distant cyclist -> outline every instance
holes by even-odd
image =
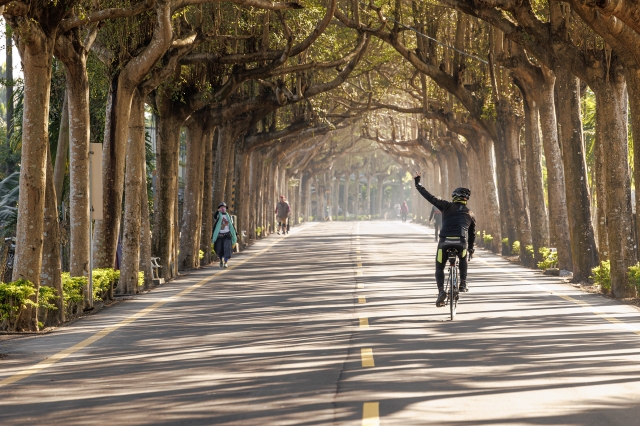
[[[417,172],[414,178],[416,188],[423,197],[442,212],[442,226],[439,237],[436,261],[436,281],[439,292],[435,306],[443,306],[446,295],[444,288],[445,251],[452,246],[458,250],[460,277],[460,292],[468,291],[466,279],[467,275],[467,250],[471,258],[474,252],[475,230],[475,216],[465,205],[470,197],[470,190],[466,188],[456,188],[452,194],[452,202],[447,201],[436,197],[431,194],[420,184],[421,174]]]

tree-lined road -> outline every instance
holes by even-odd
[[[479,249],[469,268],[469,293],[462,295],[455,321],[448,321],[448,309],[435,307],[434,255],[436,246],[431,228],[395,221],[312,223],[295,229],[289,236],[266,238],[230,261],[231,269],[205,268],[46,335],[0,341],[0,425],[66,424],[104,424],[361,425],[595,425],[634,424],[640,416],[640,313],[636,308],[585,292],[551,277],[515,265]]]

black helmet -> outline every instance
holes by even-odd
[[[225,202],[221,202],[218,207],[218,208],[223,207],[221,206],[227,207],[226,203]]]
[[[468,188],[467,188],[460,187],[455,189],[452,193],[452,197],[454,201],[466,201],[470,198],[471,192]]]

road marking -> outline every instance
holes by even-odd
[[[364,296],[359,296],[358,299],[358,303],[361,304],[365,304],[366,302],[366,297]]]
[[[361,260],[361,256],[356,256],[356,261]]]
[[[106,327],[93,335],[71,347],[61,351],[35,365],[26,368],[19,372],[0,381],[0,387],[14,383],[30,376],[48,367],[90,345],[122,327],[126,326],[143,317],[162,306],[192,292],[217,277],[242,265],[252,259],[264,253],[276,244],[286,238],[285,236],[279,238],[260,251],[226,268],[219,271],[183,290],[175,295],[157,302],[150,306],[134,314],[114,325]],[[315,223],[307,227],[315,226]]]
[[[362,426],[380,426],[379,415],[379,402],[367,402],[363,404],[363,411]]]
[[[356,274],[356,276],[361,276],[363,275],[362,271],[357,271]]]
[[[361,351],[361,359],[362,367],[373,367],[375,366],[373,357],[373,353],[372,348],[362,348]]]
[[[507,271],[499,266],[483,260],[482,263],[495,268],[501,269],[516,279],[525,283],[536,286],[542,290],[558,297],[562,299],[575,304],[590,311],[595,315],[613,324],[619,325],[637,335],[640,335],[640,330],[637,329],[622,321],[617,318],[603,312],[587,302],[581,301],[569,296],[557,293],[540,284],[532,283],[525,279],[511,272]]]
[[[368,318],[360,318],[359,321],[359,328],[369,328],[369,325]]]
[[[364,284],[357,284],[357,288],[359,289],[363,289],[364,288]]]
[[[362,267],[362,263],[357,263],[357,267]]]

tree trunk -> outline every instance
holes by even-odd
[[[12,136],[14,127],[13,123],[14,117],[14,109],[13,98],[14,94],[13,87],[13,57],[12,28],[7,22],[5,25],[6,33],[5,31],[6,49],[6,77],[7,81],[6,92],[6,104],[7,108],[6,113],[7,135],[7,142],[9,142]],[[8,175],[14,172],[13,167],[15,165],[7,165],[6,175]]]
[[[499,254],[501,250],[501,238],[502,240],[500,213],[502,206],[499,202],[498,194],[494,179],[494,173],[492,165],[492,149],[491,151],[492,142],[490,139],[482,137],[479,141],[481,155],[479,159],[482,165],[482,176],[484,188],[484,193],[486,197],[484,201],[486,206],[485,211],[488,222],[486,227],[489,231],[488,233],[493,236],[493,244],[489,249]]]
[[[510,106],[503,99],[498,106],[498,138],[505,149],[506,169],[509,173],[508,188],[511,196],[508,201],[512,206],[513,221],[511,222],[511,226],[515,227],[518,240],[520,243],[520,260],[523,265],[528,266],[533,266],[533,260],[527,255],[526,246],[532,244],[529,214],[526,208],[524,193],[524,189],[520,155],[519,148],[519,141],[520,125],[517,118],[514,113],[510,110]]]
[[[640,140],[640,66],[636,66],[632,67],[627,65],[625,68],[626,77],[628,84],[628,95],[631,117],[632,131],[634,143],[633,155],[634,161],[633,175],[636,188],[635,197],[635,201],[636,215],[635,219],[636,227],[636,239],[640,241],[640,235],[638,235],[638,226],[640,226],[640,188],[638,188],[640,181],[640,143],[636,142]],[[637,255],[640,260],[640,243],[637,248]]]
[[[469,173],[469,164],[466,150],[461,148],[454,148],[457,158],[459,166],[458,170],[460,174],[460,183],[462,187],[470,188],[471,184]]]
[[[107,106],[103,152],[103,220],[96,220],[94,231],[94,268],[109,268],[114,267],[121,222],[122,204],[123,198],[127,133],[129,123],[133,90],[123,83],[121,78],[115,77],[112,86],[110,102]]]
[[[219,203],[223,202],[228,195],[225,193],[228,175],[228,167],[232,153],[233,143],[232,132],[228,125],[219,127],[218,132],[218,137],[216,153],[216,163],[215,167],[216,177],[214,188],[213,202],[216,209]]]
[[[346,175],[345,173],[345,181],[343,199],[343,209],[344,221],[348,220],[349,206],[349,194],[351,177],[351,173],[349,172],[348,171]]]
[[[178,173],[181,126],[185,119],[183,113],[178,110],[168,96],[164,94],[157,94],[156,99],[156,104],[159,114],[157,133],[157,146],[156,167],[158,171],[156,183],[156,190],[154,206],[154,221],[152,243],[152,252],[155,257],[160,257],[162,275],[168,281],[178,274],[173,267],[175,251],[175,238],[177,234],[176,223],[176,216],[178,196]]]
[[[138,292],[138,276],[140,261],[140,239],[141,211],[140,206],[141,194],[146,187],[143,180],[143,165],[145,165],[145,137],[144,114],[144,100],[136,89],[133,99],[130,113],[129,134],[126,156],[125,197],[122,243],[122,257],[120,278],[117,289],[117,294],[134,294]]]
[[[90,121],[89,100],[89,81],[86,66],[86,55],[74,54],[74,50],[69,50],[63,58],[66,70],[69,138],[69,168],[70,190],[69,196],[70,206],[70,277],[87,277],[89,273],[90,237],[90,232],[89,165]],[[93,299],[88,296],[85,300],[85,309],[93,306]]]
[[[365,214],[369,215],[370,216],[372,215],[371,196],[372,175],[368,174],[370,175],[367,175],[367,190],[365,203],[366,207]]]
[[[582,136],[582,123],[580,109],[579,82],[577,78],[562,68],[557,68],[556,73],[558,131],[563,160],[566,183],[565,182],[566,205],[572,207],[572,214],[568,216],[572,258],[573,262],[573,278],[575,282],[586,281],[591,274],[591,269],[599,264],[591,218],[590,201]]]
[[[60,252],[60,235],[56,199],[53,168],[49,157],[47,164],[47,171],[44,219],[44,238],[42,264],[41,279],[40,285],[50,287],[54,289],[59,297],[54,302],[57,308],[47,319],[45,325],[52,326],[57,326],[65,321],[64,308],[64,296],[61,277]]]
[[[258,161],[258,154],[254,150],[250,155],[250,183],[251,189],[248,208],[250,209],[249,225],[247,234],[249,239],[257,239],[257,235],[256,230],[258,226],[257,221],[257,204],[259,188],[258,183],[259,168]]]
[[[54,170],[54,184],[57,200],[57,204],[59,207],[62,201],[64,179],[67,169],[67,160],[69,153],[69,116],[68,91],[65,91],[62,113],[60,123]],[[67,88],[71,84],[67,81]]]
[[[511,225],[514,219],[513,208],[511,200],[512,194],[508,187],[511,181],[507,159],[506,149],[502,141],[499,138],[493,145],[495,153],[497,184],[498,196],[500,207],[500,226],[502,238],[509,239],[506,246],[500,242],[502,255],[511,255],[511,245],[517,238],[516,227]]]
[[[55,37],[55,33],[47,37],[35,22],[29,25],[31,32],[27,38],[21,38],[19,45],[24,73],[23,123],[18,212],[16,231],[16,247],[12,280],[25,279],[33,283],[36,289],[36,302],[42,266],[45,196],[47,149],[49,144],[48,129],[51,71]],[[29,315],[24,315],[17,325],[17,329],[38,330],[37,312],[34,308]]]
[[[205,162],[204,169],[203,194],[202,205],[202,233],[200,239],[200,249],[205,255],[201,261],[201,266],[209,265],[213,260],[211,254],[211,247],[213,231],[213,214],[214,210],[213,201],[214,161],[213,143],[215,134],[215,127],[209,127],[206,131],[204,137],[204,146],[205,150],[204,161]]]
[[[441,196],[446,200],[452,191],[451,183],[449,181],[449,177],[448,164],[446,158],[446,153],[441,153],[437,154],[438,164],[440,169],[440,173],[442,192]]]
[[[379,219],[383,219],[383,215],[382,211],[383,207],[383,197],[384,183],[385,175],[380,175],[380,173],[377,177],[377,214],[379,215]]]
[[[250,204],[249,202],[253,189],[250,182],[251,174],[250,163],[251,153],[241,152],[240,183],[239,187],[241,188],[238,194],[238,203],[237,207],[239,222],[236,226],[236,229],[239,234],[238,239],[240,245],[240,249],[244,249],[241,243],[245,242],[242,236],[244,231],[244,235],[249,235],[250,209]]]
[[[573,270],[573,266],[569,228],[569,222],[567,209],[564,166],[558,139],[558,129],[556,117],[554,94],[555,76],[551,70],[542,67],[544,82],[540,87],[539,113],[543,145],[547,170],[548,208],[549,214],[549,229],[550,245],[558,250],[558,268],[566,270]]]
[[[106,114],[105,133],[103,152],[103,193],[104,213],[103,220],[96,221],[94,232],[94,267],[114,267],[121,218],[124,183],[125,146],[128,138],[129,122],[132,100],[138,85],[170,46],[172,40],[171,1],[156,1],[156,19],[152,38],[147,47],[138,55],[130,59],[113,80]],[[157,168],[163,171],[160,176],[166,172],[163,168]]]
[[[609,251],[607,213],[607,189],[606,180],[607,174],[606,169],[607,165],[605,160],[607,156],[605,151],[609,148],[605,147],[609,140],[609,135],[602,133],[606,127],[605,121],[610,117],[606,117],[604,109],[596,108],[596,139],[594,148],[595,190],[595,201],[596,219],[598,254],[599,260],[604,261],[609,259]]]
[[[179,270],[194,269],[199,266],[199,257],[202,216],[202,204],[204,181],[204,159],[206,155],[204,143],[205,131],[204,127],[206,118],[196,112],[186,122],[187,130],[186,139],[187,143],[186,170],[182,219],[180,238]]]
[[[634,297],[636,293],[635,288],[629,283],[627,274],[628,268],[637,262],[635,232],[631,204],[631,190],[628,159],[627,102],[626,83],[622,74],[618,74],[607,82],[602,81],[600,88],[593,88],[596,95],[597,121],[597,133],[604,137],[595,139],[597,144],[605,144],[604,135],[606,135],[606,145],[604,151],[604,158],[606,174],[605,186],[606,184],[607,231],[611,262],[611,277],[612,293],[616,298]]]
[[[309,199],[311,179],[307,173],[303,173],[301,181],[301,202],[303,221],[308,223],[309,219]]]
[[[140,196],[140,213],[141,217],[140,234],[140,255],[139,270],[144,272],[144,289],[149,290],[153,284],[153,274],[151,262],[152,253],[151,250],[151,234],[149,212],[149,205],[147,188],[146,183],[147,172],[146,171],[146,161],[143,161],[142,170],[142,175],[143,187]]]
[[[531,230],[532,242],[534,253],[535,264],[543,260],[542,256],[539,252],[540,247],[548,247],[549,243],[549,228],[547,212],[545,207],[543,173],[542,172],[542,150],[540,136],[540,126],[538,108],[537,104],[530,95],[523,90],[525,119],[526,167],[527,184],[529,201],[529,207],[531,215]]]

